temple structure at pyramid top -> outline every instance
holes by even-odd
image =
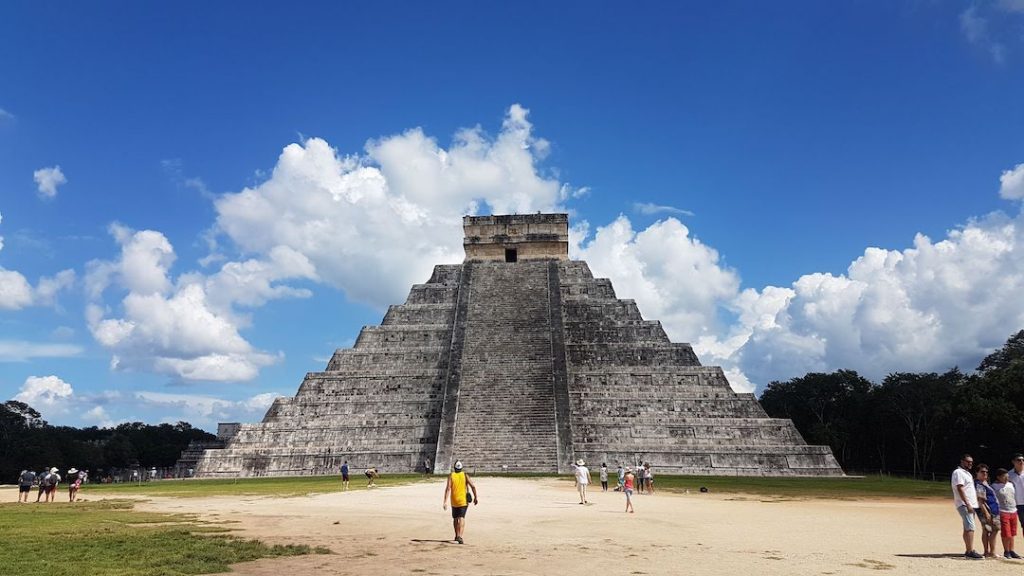
[[[309,475],[335,472],[344,460],[354,468],[375,466],[386,472],[422,471],[427,463],[441,474],[458,458],[472,471],[569,472],[575,459],[629,465],[646,461],[662,473],[733,475],[842,475],[829,447],[807,445],[789,420],[769,418],[751,394],[733,392],[721,368],[702,366],[689,344],[670,342],[659,322],[644,319],[633,301],[617,298],[609,279],[594,278],[585,262],[569,260],[567,213],[464,217],[465,262],[454,265],[437,265],[427,283],[414,285],[405,303],[391,306],[378,326],[364,326],[353,348],[336,350],[324,371],[307,373],[295,396],[276,400],[260,423],[243,425],[223,449],[206,450],[196,467],[199,476]]]
[[[463,243],[467,261],[493,261],[516,262],[520,260],[568,260],[568,214],[537,214],[535,215],[509,215],[476,217],[470,216],[464,217],[464,239]]]

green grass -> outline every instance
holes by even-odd
[[[678,476],[659,474],[656,478],[655,489],[673,492],[696,491],[703,485],[714,493],[726,493],[800,497],[818,497],[861,498],[865,497],[926,498],[950,496],[947,483],[878,476],[834,478],[789,478]],[[193,497],[228,495],[260,495],[286,497],[340,491],[340,480],[333,476],[285,477],[271,478],[166,480],[136,484],[87,485],[80,495],[87,500],[91,495],[107,497],[122,495]],[[429,476],[410,474],[383,475],[376,484],[382,487],[443,479],[443,476]],[[534,473],[473,473],[474,478],[500,477],[519,478],[554,478],[552,474]],[[350,490],[366,490],[366,479],[354,476],[350,486]],[[609,477],[614,486],[615,470],[609,469]],[[592,475],[596,483],[598,471],[592,470]],[[561,478],[571,481],[571,476],[562,475]]]
[[[101,484],[90,483],[82,488],[81,497],[87,499],[92,495],[107,497],[122,495],[136,495],[182,497],[193,497],[235,495],[300,496],[309,494],[341,491],[341,476],[309,476],[307,477],[277,477],[226,479],[199,479],[165,480],[137,483]],[[435,478],[412,474],[383,475],[375,481],[378,487],[395,486]],[[349,490],[367,490],[365,477],[353,475]]]
[[[773,496],[819,498],[863,498],[874,497],[897,498],[931,498],[952,496],[947,483],[878,476],[829,478],[781,478],[747,477],[684,476],[661,475],[655,476],[655,491],[660,491],[697,493],[700,487],[707,487],[711,493],[747,494]],[[610,483],[614,485],[616,472],[609,470]]]
[[[0,549],[0,572],[7,574],[46,574],[50,576],[67,576],[87,574],[91,576],[171,576],[227,572],[229,564],[267,557],[330,552],[325,549],[306,546],[269,546],[258,541],[241,539],[226,535],[226,530],[197,520],[190,515],[150,513],[133,511],[131,501],[107,500],[98,502],[38,504],[0,503],[0,533],[3,543]]]

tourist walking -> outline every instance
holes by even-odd
[[[340,470],[342,478],[343,490],[346,491],[349,489],[349,483],[350,479],[349,474],[349,466],[346,459],[342,465]]]
[[[627,467],[624,476],[623,490],[626,500],[625,512],[630,513],[634,513],[633,505],[631,498],[634,492],[635,478],[631,467]]]
[[[645,486],[644,479],[644,471],[642,461],[638,460],[636,466],[634,473],[635,479],[635,489],[637,494],[643,494]]]
[[[576,461],[575,476],[575,482],[580,498],[579,504],[583,505],[587,503],[587,487],[591,481],[591,478],[589,470],[585,465],[584,460],[580,459]]]
[[[28,503],[28,498],[32,487],[36,478],[35,472],[30,470],[22,470],[18,478],[19,490],[19,494],[18,503]]]
[[[617,484],[616,491],[622,491],[624,484],[625,471],[620,461],[617,470]]]
[[[983,556],[990,558],[995,558],[995,547],[1000,528],[1000,510],[995,490],[989,483],[989,467],[985,464],[979,464],[975,469],[975,487],[978,497],[979,506],[975,511],[982,528],[981,538],[983,545]]]
[[[1014,550],[1014,540],[1018,530],[1017,498],[1015,492],[1015,486],[1009,480],[1007,469],[999,468],[995,474],[995,482],[992,486],[997,496],[1000,513],[1000,523],[1004,553],[1004,558],[1017,559],[1022,558]]]
[[[82,483],[82,479],[78,470],[74,467],[68,470],[68,476],[69,502],[74,502],[77,500],[77,496]]]
[[[455,535],[454,541],[460,544],[464,544],[465,519],[470,501],[475,505],[479,504],[477,489],[469,477],[468,473],[464,471],[462,461],[456,461],[452,472],[448,475],[443,502],[443,509],[447,510],[450,502],[452,509],[453,527]]]
[[[654,474],[651,468],[650,463],[645,463],[644,468],[644,475],[645,479],[646,489],[649,494],[654,494]]]
[[[984,557],[973,549],[975,526],[975,510],[978,506],[977,495],[973,479],[969,471],[973,465],[973,457],[968,454],[963,454],[959,466],[952,472],[951,483],[954,500],[954,505],[961,518],[963,530],[962,535],[965,548],[964,557],[971,559],[980,559]]]
[[[600,466],[599,476],[602,487],[602,492],[607,492],[608,488],[608,469],[606,463],[602,463],[601,468]]]

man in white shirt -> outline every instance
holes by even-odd
[[[1013,456],[1012,463],[1013,468],[1009,471],[1008,476],[1010,482],[1014,487],[1015,491],[1016,505],[1019,518],[1024,518],[1024,454],[1018,453]]]
[[[591,481],[590,473],[583,460],[579,459],[576,463],[575,472],[575,479],[580,497],[580,504],[587,504],[586,495],[587,487]]]
[[[976,552],[973,548],[975,525],[974,510],[979,506],[973,477],[970,471],[974,462],[972,456],[968,454],[964,454],[961,459],[959,467],[952,472],[951,483],[955,506],[962,519],[963,529],[963,538],[965,546],[965,557],[969,559],[983,559],[982,555]]]

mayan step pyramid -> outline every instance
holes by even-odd
[[[428,459],[441,474],[458,458],[472,471],[569,472],[575,459],[614,465],[648,461],[661,473],[732,475],[842,475],[829,447],[807,445],[789,420],[769,418],[752,394],[733,392],[721,368],[702,366],[689,344],[670,342],[659,322],[645,320],[632,300],[617,298],[609,279],[594,278],[585,262],[568,260],[568,214],[465,217],[464,263],[436,266],[428,283],[413,286],[405,304],[390,306],[380,326],[364,326],[353,348],[337,350],[324,371],[308,373],[294,397],[277,399],[259,424],[244,424],[223,449],[206,450],[196,469],[200,476],[308,475],[335,472],[345,459],[354,469],[374,466],[386,473],[421,471]]]

